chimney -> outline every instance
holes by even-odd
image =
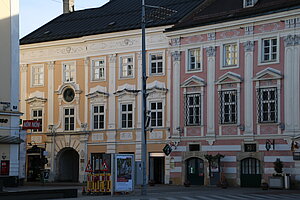
[[[74,0],[63,0],[63,12],[64,14],[69,13],[74,11]]]

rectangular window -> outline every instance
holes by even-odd
[[[64,121],[65,131],[73,131],[75,128],[75,117],[74,108],[65,108],[64,111]]]
[[[44,66],[42,65],[35,65],[37,66],[32,66],[32,85],[35,86],[40,86],[44,84]]]
[[[104,80],[105,78],[105,61],[104,59],[100,59],[98,60],[93,60],[92,63],[92,80],[95,81]]]
[[[133,105],[131,104],[121,104],[121,128],[133,128]]]
[[[272,62],[277,60],[277,53],[278,45],[277,38],[270,38],[266,39],[263,39],[262,42],[262,61],[265,62]]]
[[[121,57],[121,77],[133,77],[133,57],[131,56],[123,56],[125,57]]]
[[[150,105],[151,116],[150,125],[152,127],[162,127],[163,125],[163,107],[162,102],[151,102]]]
[[[233,124],[237,123],[237,91],[235,90],[230,90],[228,91],[221,91],[220,94],[220,123],[223,124]]]
[[[277,88],[260,88],[262,89],[258,89],[258,121],[261,123],[268,123],[268,122],[272,123],[276,123],[278,118],[278,107],[277,102],[278,104]]]
[[[256,144],[244,144],[244,151],[247,152],[256,152]]]
[[[189,151],[200,151],[200,145],[198,144],[189,144]]]
[[[201,101],[200,94],[187,94],[185,97],[185,122],[186,126],[197,126],[201,125]]]
[[[73,82],[75,81],[75,77],[76,69],[74,64],[72,63],[65,63],[67,64],[63,64],[64,82]]]
[[[238,51],[237,44],[235,43],[233,44],[228,44],[224,45],[224,66],[236,66],[238,63]]]
[[[32,132],[42,132],[42,122],[43,114],[42,109],[38,109],[36,110],[32,110],[32,120],[36,120],[40,122],[40,128],[38,129],[33,129]]]
[[[202,69],[201,68],[201,52],[200,48],[196,48],[194,49],[189,49],[188,52],[188,71],[193,71]]]
[[[163,53],[152,53],[154,54],[150,54],[150,62],[151,70],[151,74],[162,74],[163,72]]]
[[[100,105],[102,106],[93,106],[93,129],[95,130],[104,129],[105,120],[103,119],[105,119],[104,106]]]

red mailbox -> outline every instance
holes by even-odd
[[[3,175],[9,175],[9,160],[2,160],[1,163],[1,173],[0,174]]]

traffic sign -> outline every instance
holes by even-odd
[[[168,156],[172,151],[172,149],[170,145],[168,144],[167,143],[163,149],[163,152],[166,153],[164,154]]]
[[[90,160],[89,160],[87,165],[85,169],[85,172],[93,172],[93,170],[90,163]]]
[[[107,161],[104,161],[101,168],[103,169],[101,170],[106,172],[109,171],[108,166],[106,162]]]

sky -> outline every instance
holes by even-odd
[[[63,0],[19,0],[20,6],[20,39],[40,27],[61,14],[62,14],[63,10],[63,3],[62,5]],[[99,7],[110,0],[75,0],[75,10],[81,10],[83,9]]]

